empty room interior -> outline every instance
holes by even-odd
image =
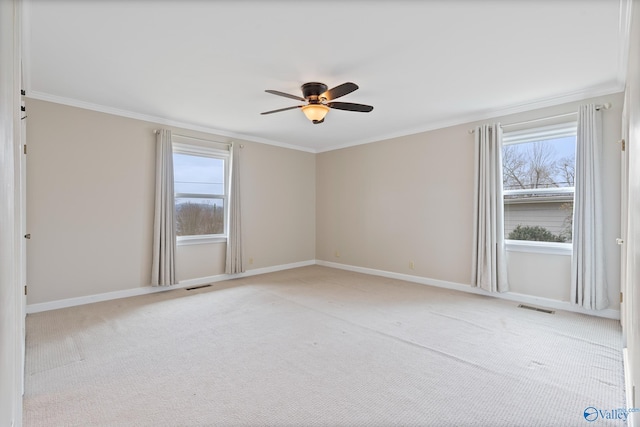
[[[640,265],[640,88],[640,4],[639,0],[541,1],[237,1],[119,1],[7,0],[0,3],[0,184],[0,426],[537,426],[640,425]]]

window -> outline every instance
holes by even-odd
[[[572,122],[503,133],[503,179],[505,236],[509,249],[524,244],[529,247],[553,247],[569,250],[572,239],[573,202],[574,192],[576,133],[576,123]]]
[[[225,240],[227,232],[228,167],[229,151],[214,148],[174,142],[180,137],[174,136],[173,152],[176,231],[178,243],[202,243]]]

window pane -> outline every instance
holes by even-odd
[[[505,199],[504,211],[505,215],[505,238],[511,240],[562,242],[571,243],[572,237],[573,195],[549,197],[544,200],[520,199]]]
[[[508,144],[503,146],[503,174],[504,190],[543,188],[573,187],[575,176],[575,136],[557,139],[515,144]]]
[[[224,159],[198,156],[178,153],[173,153],[174,171],[175,193],[223,195],[225,186],[224,179]]]
[[[175,202],[176,210],[176,220],[177,236],[188,236],[199,235],[220,234],[224,234],[224,200],[214,198],[210,199],[196,198],[176,198]]]
[[[513,240],[560,242],[572,242],[573,190],[575,183],[575,136],[560,138],[508,144],[503,145],[503,176],[505,227],[505,238]]]

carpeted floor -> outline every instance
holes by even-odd
[[[215,284],[200,290],[178,290],[28,315],[27,322],[27,362],[24,426],[492,426],[623,426],[625,421],[606,419],[607,411],[625,407],[620,330],[618,321],[564,312],[549,314],[517,308],[517,303],[317,266],[313,266]],[[585,420],[585,408],[596,408],[597,423]]]

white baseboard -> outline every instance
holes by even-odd
[[[312,265],[316,263],[314,259],[306,261],[261,268],[248,270],[243,273],[230,275],[224,274],[193,279],[184,280],[175,285],[158,287],[152,286],[148,286],[97,294],[72,298],[57,300],[48,302],[31,304],[27,305],[26,310],[28,314],[87,304],[92,303],[136,296],[185,288],[239,278],[246,277]]]
[[[244,277],[252,276],[296,268],[312,265],[317,265],[406,281],[415,283],[504,299],[553,309],[569,311],[613,319],[620,319],[620,311],[609,309],[595,311],[587,310],[573,305],[568,302],[510,292],[502,293],[492,293],[469,285],[417,276],[343,264],[320,260],[308,260],[305,261],[249,270],[243,273],[231,275],[223,274],[193,279],[184,280],[173,286],[161,287],[149,286],[98,294],[27,305],[26,310],[27,314],[110,300],[173,290],[180,289]]]
[[[479,288],[464,284],[417,276],[343,264],[320,260],[316,260],[316,264],[329,267],[373,275],[401,280],[421,284],[476,294],[494,297],[521,303],[530,304],[546,308],[575,312],[594,316],[620,320],[620,310],[609,309],[599,310],[589,310],[573,305],[569,302],[511,292],[499,293],[492,293]]]
[[[243,273],[233,274],[234,275],[223,274],[201,278],[189,279],[180,281],[179,284],[172,286],[171,289],[175,289],[195,286],[218,282],[220,281],[229,280],[274,272],[296,268],[317,264],[315,260],[308,260],[305,261],[280,265],[249,270],[248,270]]]

